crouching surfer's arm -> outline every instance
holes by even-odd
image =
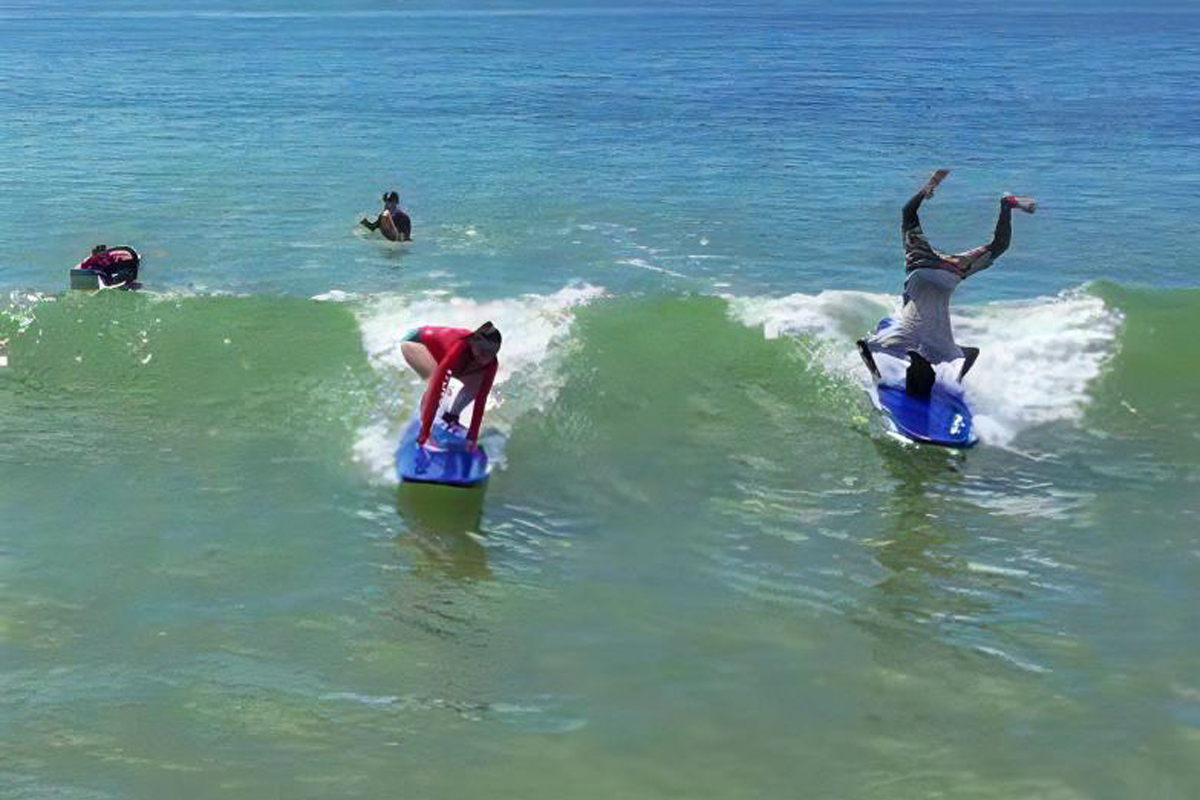
[[[467,438],[473,448],[477,443],[489,393],[492,387],[498,367],[498,361],[494,360],[483,374],[477,390],[470,399],[474,404],[471,424]],[[456,410],[461,413],[461,408]],[[465,401],[462,408],[465,408]]]
[[[465,346],[464,342],[459,342],[452,347],[438,364],[428,383],[422,402],[421,427],[417,441],[418,445],[424,446],[429,437],[433,422],[448,380],[451,366],[459,359]]]

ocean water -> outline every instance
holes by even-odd
[[[1200,782],[1200,374],[1187,346],[1200,309],[1195,220],[1200,202],[1200,15],[1187,3],[1130,8],[1101,4],[676,2],[168,3],[0,1],[0,340],[8,365],[0,367],[0,796],[7,798],[930,798],[1196,798]],[[958,338],[983,350],[968,385],[983,442],[965,455],[900,445],[882,434],[852,342],[896,306],[903,277],[898,208],[935,167],[955,170],[921,215],[934,246],[957,251],[988,241],[1001,192],[1035,194],[1039,212],[1015,218],[1012,250],[955,295]],[[491,318],[506,336],[484,439],[499,464],[485,493],[413,491],[395,482],[392,450],[420,389],[399,358],[398,339],[416,324],[474,325]],[[144,255],[143,292],[67,293],[67,269],[98,242],[133,245]],[[395,187],[414,219],[414,242],[393,246],[354,228]]]

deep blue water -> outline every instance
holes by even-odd
[[[63,285],[62,269],[95,241],[129,241],[150,252],[149,273],[158,285],[311,294],[337,287],[369,291],[420,284],[440,270],[490,297],[552,288],[574,277],[620,289],[665,284],[704,291],[723,281],[744,293],[812,291],[831,287],[893,292],[897,282],[897,209],[930,170],[944,165],[956,171],[924,217],[935,246],[957,251],[987,241],[1000,192],[1035,194],[1044,213],[1018,221],[1014,248],[999,268],[962,293],[979,298],[1036,296],[1099,278],[1164,286],[1192,285],[1190,225],[1195,218],[1199,18],[1192,10],[1138,12],[971,4],[948,13],[928,6],[744,3],[695,6],[437,5],[376,10],[361,4],[254,5],[252,10],[181,10],[158,3],[10,7],[2,18],[0,72],[7,98],[0,130],[0,162],[6,189],[0,203],[0,234],[9,250],[3,286],[51,290]],[[389,260],[349,235],[354,222],[386,188],[398,187],[415,220],[418,246]],[[618,262],[631,257],[687,277],[668,279]]]

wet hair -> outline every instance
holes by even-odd
[[[502,338],[500,331],[493,325],[491,321],[487,321],[474,331],[469,338],[476,341],[486,341],[495,345],[497,349],[501,346]]]
[[[102,253],[107,252],[107,246],[103,244],[96,244],[92,249],[92,254],[97,255]]]
[[[400,199],[398,193],[394,191],[386,193],[382,196],[382,201],[385,203],[390,202],[394,202],[398,204]]]

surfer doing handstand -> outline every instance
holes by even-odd
[[[861,357],[876,380],[881,378],[872,353],[881,352],[909,361],[905,392],[915,397],[928,397],[936,378],[932,364],[964,359],[957,379],[962,380],[979,356],[979,348],[959,346],[954,339],[949,312],[950,298],[958,284],[971,275],[987,268],[1008,249],[1011,238],[1011,214],[1014,207],[1032,215],[1037,207],[1032,198],[1008,195],[1001,197],[999,215],[991,243],[957,254],[943,254],[933,249],[923,233],[917,212],[922,202],[931,196],[950,171],[939,169],[903,208],[902,228],[907,274],[900,317],[868,338],[857,342]]]
[[[424,447],[429,437],[435,416],[450,376],[463,383],[449,411],[442,415],[442,421],[451,428],[459,426],[459,414],[473,401],[475,405],[467,438],[473,444],[477,442],[487,400],[498,366],[497,354],[501,344],[501,334],[489,321],[474,331],[458,328],[427,326],[412,330],[402,339],[401,350],[406,361],[428,384],[421,403],[421,427],[417,442]]]

